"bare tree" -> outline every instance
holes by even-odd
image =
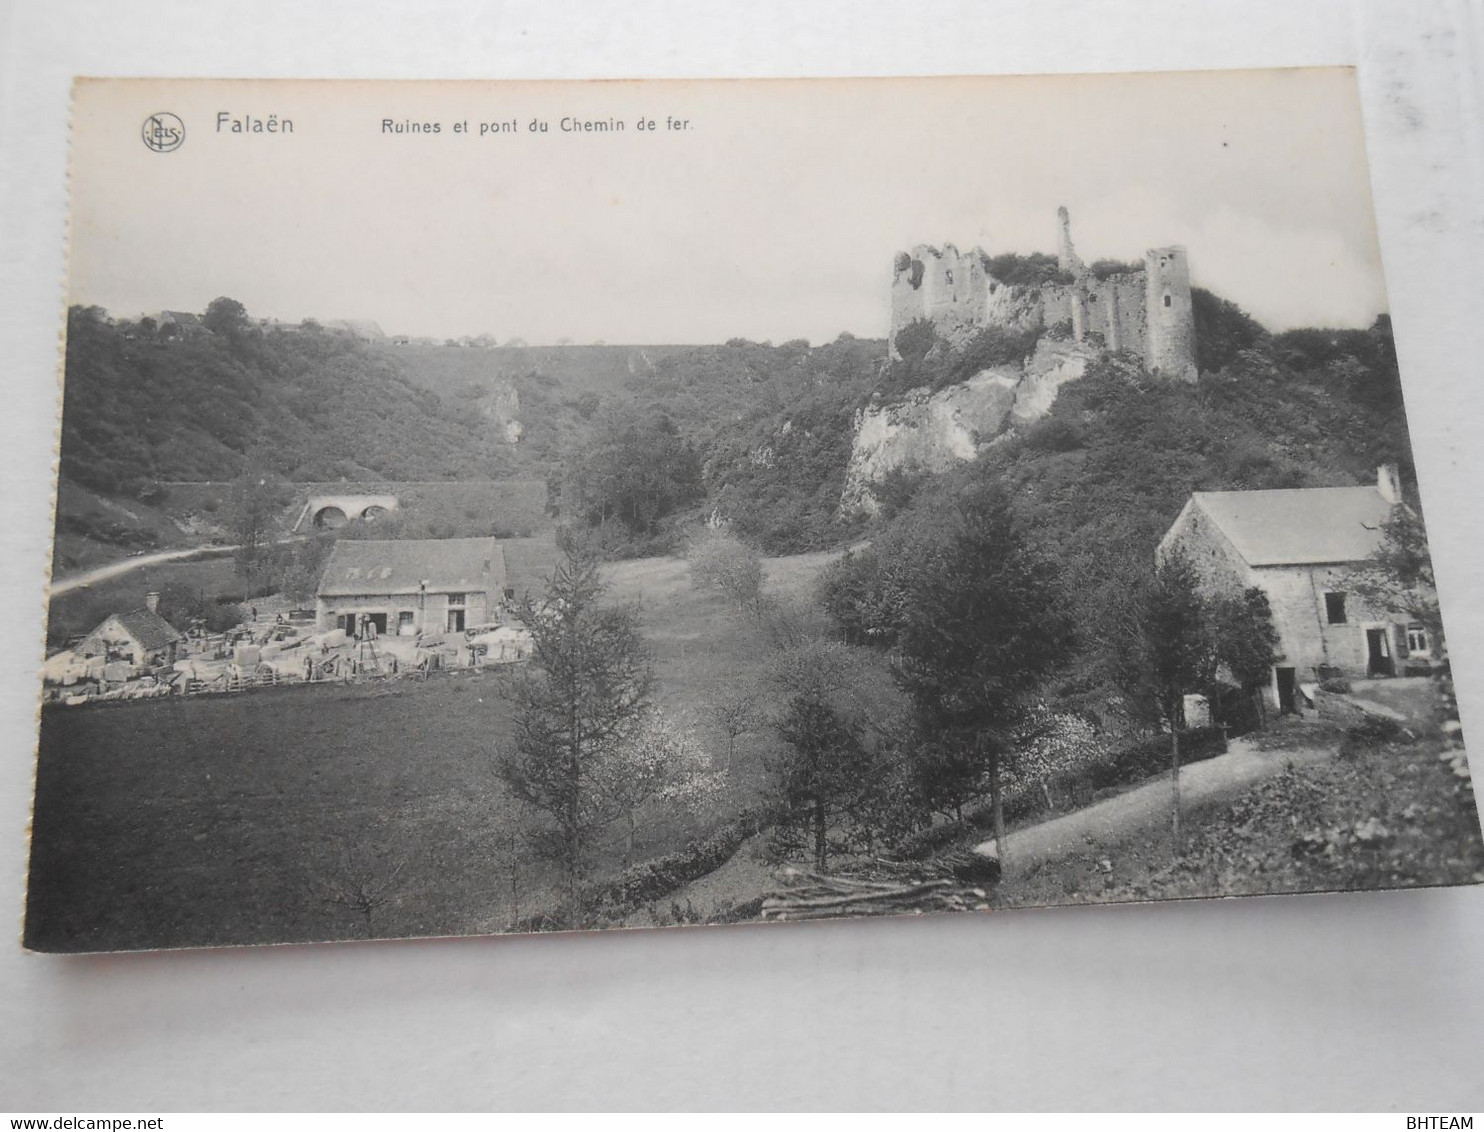
[[[708,703],[708,709],[712,718],[721,728],[727,739],[727,754],[722,773],[729,773],[735,756],[736,741],[740,736],[757,730],[765,721],[758,693],[751,688],[743,688],[713,696]]]
[[[374,938],[374,915],[397,899],[398,893],[396,886],[405,866],[405,860],[396,856],[375,854],[365,849],[341,845],[335,860],[320,871],[316,885],[323,903],[345,909],[361,917],[365,938]]]

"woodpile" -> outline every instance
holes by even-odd
[[[825,875],[787,866],[774,873],[780,888],[762,901],[762,918],[787,921],[873,915],[915,915],[950,912],[990,911],[986,889],[969,886],[951,876],[931,877],[888,876],[878,870],[876,877]]]

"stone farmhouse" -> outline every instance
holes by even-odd
[[[72,649],[74,655],[81,658],[100,658],[107,662],[123,662],[136,668],[151,667],[173,664],[181,653],[185,637],[157,612],[159,594],[151,593],[146,596],[146,607],[109,616]]]
[[[1157,556],[1161,561],[1178,547],[1184,550],[1210,593],[1238,594],[1255,585],[1267,593],[1282,652],[1268,692],[1269,705],[1284,711],[1296,711],[1301,687],[1329,676],[1361,677],[1398,675],[1410,668],[1427,668],[1432,660],[1425,629],[1393,611],[1367,608],[1346,586],[1345,577],[1377,549],[1383,537],[1381,525],[1397,506],[1404,506],[1396,465],[1382,465],[1373,486],[1194,493],[1158,545]]]
[[[914,321],[928,319],[941,336],[958,345],[988,325],[1021,332],[1065,324],[1073,341],[1130,353],[1142,359],[1151,371],[1186,380],[1196,380],[1194,313],[1187,251],[1179,245],[1148,249],[1142,263],[1105,275],[1096,273],[1078,256],[1072,241],[1068,210],[1059,207],[1058,280],[1036,286],[1007,283],[995,277],[990,257],[978,247],[961,254],[952,244],[940,249],[924,244],[897,255],[892,286],[890,339],[894,357],[897,334]]]
[[[341,628],[354,637],[439,635],[490,622],[501,600],[508,597],[504,553],[494,538],[419,540],[339,540],[333,548],[316,594],[316,629],[321,633]]]

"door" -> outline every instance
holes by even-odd
[[[449,609],[447,615],[447,632],[463,632],[465,628],[465,609]]]
[[[1383,628],[1366,629],[1368,660],[1368,674],[1374,676],[1378,675],[1391,676],[1395,674],[1395,670],[1388,639],[1387,631]]]
[[[1280,713],[1297,713],[1296,692],[1296,670],[1291,667],[1281,667],[1276,669],[1277,687]]]

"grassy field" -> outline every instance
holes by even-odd
[[[350,938],[368,934],[363,912],[336,901],[362,885],[386,884],[386,903],[371,910],[370,935],[469,933],[499,927],[507,914],[498,861],[501,803],[493,771],[494,746],[507,734],[507,713],[491,677],[457,677],[420,685],[289,688],[229,696],[45,710],[42,720],[26,941],[33,948],[62,951]]]
[[[519,867],[518,902],[510,895],[510,813],[494,770],[496,748],[509,734],[508,707],[500,695],[501,674],[349,686],[288,687],[222,696],[48,709],[43,712],[26,940],[32,948],[64,951],[491,932],[546,903],[549,876],[527,859]],[[691,589],[681,560],[653,559],[610,566],[613,600],[638,603],[656,663],[660,703],[693,725],[720,765],[726,739],[705,710],[709,700],[760,673],[769,656],[755,624],[730,608],[721,596]],[[640,857],[662,854],[715,827],[759,794],[767,737],[747,734],[739,739],[724,801],[712,813],[656,817],[635,845]],[[769,563],[777,592],[807,592],[826,555]],[[550,543],[528,539],[519,544],[512,568],[533,579],[551,568]],[[232,575],[230,561],[174,567],[204,584],[224,584]],[[620,867],[615,845],[602,871]]]

